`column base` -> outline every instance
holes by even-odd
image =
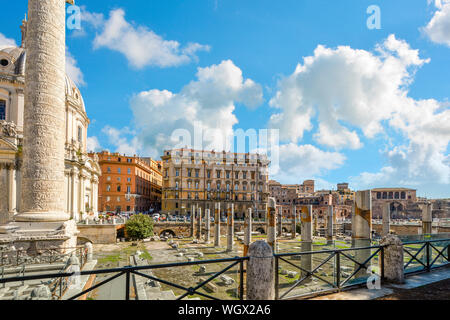
[[[43,213],[37,212],[28,212],[24,213],[20,213],[13,218],[17,222],[64,222],[70,220],[70,215],[66,213],[62,212],[47,212]]]

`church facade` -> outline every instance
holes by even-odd
[[[13,221],[15,215],[21,211],[22,192],[21,188],[22,166],[22,150],[24,126],[24,102],[25,70],[27,50],[25,42],[21,41],[23,46],[8,48],[0,50],[0,225]],[[64,187],[65,211],[73,220],[78,221],[86,219],[93,219],[98,213],[98,184],[101,170],[97,160],[88,157],[86,148],[87,142],[87,130],[90,122],[86,112],[84,102],[80,91],[71,79],[66,74],[65,79],[65,146],[65,182]]]

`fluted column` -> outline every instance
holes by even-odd
[[[21,213],[16,217],[15,221],[26,222],[61,222],[69,220],[69,215],[65,213],[64,185],[65,123],[65,0],[28,0],[28,19],[26,38],[27,57],[26,62],[26,72],[24,122],[22,197]]]

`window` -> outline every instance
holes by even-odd
[[[107,203],[108,202],[112,199],[108,196],[106,198]]]
[[[6,101],[2,100],[0,100],[0,120],[6,120]]]
[[[128,174],[131,174],[131,168],[128,168],[127,171]]]
[[[118,168],[117,170],[120,175],[121,173],[121,168]]]
[[[176,172],[175,176],[178,177],[179,175],[179,171],[180,170],[176,169]]]
[[[117,186],[117,192],[121,192],[121,186]]]
[[[111,181],[111,177],[109,175],[107,178],[107,181]]]
[[[200,177],[199,176],[199,170],[196,170],[195,175],[196,178]]]
[[[111,167],[107,167],[107,172],[110,173],[111,173]]]
[[[220,180],[221,173],[222,172],[218,171],[215,173],[217,174],[217,178],[219,178]]]
[[[108,192],[112,191],[111,190],[111,186],[109,185],[107,185],[106,190]]]
[[[81,126],[78,126],[78,142],[81,143],[83,142],[83,136],[82,138],[83,134],[83,131]]]
[[[191,177],[192,175],[192,170],[190,169],[188,169],[187,173],[188,177]]]
[[[131,182],[131,178],[129,176],[127,179],[127,182]]]
[[[127,186],[127,193],[131,193],[131,186]]]

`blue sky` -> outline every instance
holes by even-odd
[[[320,187],[329,187],[346,180],[355,189],[395,186],[418,188],[418,195],[433,197],[450,197],[450,158],[449,154],[450,124],[449,96],[450,88],[450,2],[419,0],[343,0],[339,1],[323,0],[209,0],[89,1],[78,0],[77,5],[82,7],[82,30],[67,30],[67,45],[71,68],[68,72],[79,83],[91,122],[88,134],[91,148],[149,155],[158,158],[163,148],[170,146],[170,136],[174,129],[191,129],[196,119],[205,130],[218,129],[227,134],[239,129],[280,129],[280,171],[273,171],[273,178],[285,183],[298,183],[305,179],[314,178]],[[21,0],[2,4],[3,17],[0,26],[0,41],[14,40],[20,44],[19,25],[26,10],[27,1]],[[366,11],[370,5],[378,5],[381,15],[381,29],[368,29],[366,22],[370,15]]]

